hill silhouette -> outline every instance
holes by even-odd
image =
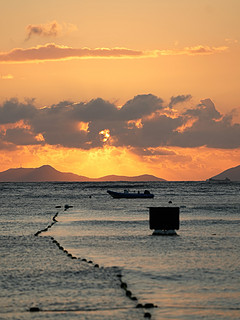
[[[87,177],[81,176],[71,173],[63,173],[48,165],[44,165],[38,168],[19,168],[9,169],[0,173],[0,181],[3,182],[32,182],[55,181],[89,181]]]
[[[131,177],[127,176],[109,175],[102,177],[97,179],[97,181],[132,181],[166,181],[163,179],[159,178],[152,175],[144,174],[146,175],[133,176]]]
[[[219,174],[212,177],[211,178],[218,180],[223,180],[227,178],[231,180],[232,181],[240,181],[240,165],[237,166],[232,168],[230,168],[224,171]]]
[[[143,175],[131,177],[125,176],[110,175],[99,178],[88,178],[88,177],[75,174],[67,172],[61,172],[57,170],[49,165],[44,165],[38,168],[15,168],[9,169],[0,173],[0,182],[61,182],[75,182],[80,181],[78,182],[99,181],[164,181],[166,180],[150,175]]]

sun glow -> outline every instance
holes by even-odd
[[[79,122],[78,124],[78,128],[81,132],[82,131],[88,132],[89,123],[87,122]]]
[[[182,11],[179,16],[179,1],[143,1],[136,6],[137,1],[119,1],[117,6],[108,0],[103,5],[98,1],[77,1],[69,0],[69,2],[60,1],[55,11],[55,1],[43,2],[33,1],[27,11],[20,1],[15,1],[14,12],[10,1],[5,1],[2,23],[0,50],[0,84],[1,88],[0,103],[0,171],[19,165],[20,158],[23,167],[37,167],[46,163],[63,172],[71,172],[92,177],[97,177],[109,174],[127,175],[150,174],[169,180],[201,180],[234,166],[239,165],[240,153],[239,141],[240,119],[239,63],[240,45],[236,31],[240,29],[240,20],[237,14],[240,9],[240,0],[216,1],[208,6],[200,1],[185,0],[181,7]],[[196,21],[201,21],[201,28],[195,29]],[[9,23],[10,19],[19,21],[14,24]],[[123,15],[125,23],[121,24]]]
[[[45,140],[42,134],[40,132],[39,134],[35,136],[35,139],[38,141],[45,141]]]
[[[110,133],[109,129],[105,129],[101,131],[100,130],[99,135],[102,135],[103,136],[102,141],[104,142],[108,141],[108,140],[110,137]]]
[[[137,119],[139,120],[132,120],[128,121],[128,127],[129,129],[133,128],[134,125],[136,128],[141,128],[143,127],[142,123],[142,119]]]

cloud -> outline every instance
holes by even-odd
[[[35,107],[31,102],[31,101],[24,103],[20,103],[17,99],[13,98],[14,99],[7,100],[0,108],[0,125],[3,124],[15,123],[21,120],[23,120],[27,121],[31,118],[33,118],[35,114],[36,116],[37,110]]]
[[[42,142],[38,140],[36,136],[29,130],[24,128],[20,128],[16,127],[18,128],[7,129],[4,136],[3,141],[7,141],[7,142],[17,146],[26,145],[35,145],[42,144]]]
[[[28,40],[32,37],[34,36],[47,37],[55,37],[59,35],[62,29],[62,26],[58,23],[55,21],[52,22],[44,24],[37,24],[39,25],[30,24],[26,27],[27,37],[26,35],[26,40]]]
[[[114,104],[100,98],[85,102],[77,102],[65,101],[43,108],[36,108],[33,101],[26,101],[22,103],[15,99],[8,100],[0,106],[0,148],[5,148],[9,146],[36,145],[48,145],[88,150],[94,148],[104,148],[105,146],[124,147],[139,155],[153,157],[173,154],[168,149],[172,147],[191,148],[205,146],[211,148],[231,149],[240,147],[240,123],[233,123],[233,113],[223,115],[216,108],[213,102],[209,99],[202,100],[199,104],[180,112],[184,108],[180,105],[190,98],[190,95],[180,95],[171,98],[170,104],[174,105],[174,109],[180,108],[168,114],[169,106],[161,98],[150,94],[141,94],[128,101],[120,108]]]
[[[17,146],[10,143],[7,143],[3,141],[2,136],[0,131],[0,150],[9,151],[13,151],[17,149]]]
[[[22,63],[52,61],[57,61],[73,59],[85,59],[89,58],[100,59],[107,59],[118,58],[124,59],[135,58],[156,58],[163,55],[205,55],[217,53],[225,51],[228,47],[221,47],[215,48],[200,46],[186,48],[182,50],[153,50],[149,51],[128,49],[119,47],[113,48],[75,48],[67,46],[59,45],[52,43],[24,49],[22,48],[15,48],[7,52],[0,52],[0,63]],[[31,29],[31,34],[47,34],[47,32],[36,26]],[[50,29],[49,34],[57,34],[57,27]]]
[[[186,102],[184,101],[189,101],[192,97],[192,96],[188,94],[189,95],[184,95],[172,96],[170,101],[169,106],[171,108],[175,105],[179,103]]]
[[[227,50],[228,48],[227,46],[213,47],[201,45],[197,45],[199,46],[187,47],[186,47],[183,49],[163,50],[159,50],[158,53],[160,55],[165,55],[169,56],[176,55],[188,55],[192,56],[199,55],[210,55],[223,52]]]
[[[192,117],[196,117],[200,120],[198,121],[203,121],[215,119],[219,119],[221,116],[220,112],[217,111],[214,104],[211,100],[212,99],[205,99],[200,101],[202,102],[195,107],[196,108],[189,109],[183,114]]]
[[[118,119],[118,110],[115,105],[111,103],[100,98],[98,98],[86,103],[81,103],[75,104],[72,106],[73,110],[73,114],[74,119],[79,119],[77,120],[87,122],[96,120],[98,121],[102,120],[103,121],[115,121],[115,119]]]
[[[151,53],[146,52],[138,50],[133,50],[125,48],[98,48],[94,49],[86,48],[74,48],[66,46],[62,46],[51,43],[44,45],[25,49],[19,48],[14,49],[8,52],[4,52],[0,53],[0,63],[26,62],[51,61],[63,60],[72,59],[95,58],[142,58],[147,56],[151,56]]]
[[[120,117],[121,119],[130,120],[138,119],[148,115],[150,115],[154,112],[163,108],[163,100],[151,94],[140,95],[136,96],[131,100],[130,100],[124,105],[122,107],[119,111]]]
[[[189,118],[194,118],[195,120],[191,127],[186,128],[186,130],[174,136],[171,143],[181,147],[193,147],[206,146],[212,148],[218,148],[227,149],[236,148],[240,147],[240,143],[239,139],[240,133],[240,124],[233,124],[233,114],[222,115],[217,111],[213,102],[209,99],[201,100],[201,104],[198,105],[194,108],[188,110],[183,114]]]

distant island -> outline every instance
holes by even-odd
[[[137,181],[141,182],[146,181],[166,181],[166,180],[150,175],[146,174],[137,176],[130,176],[132,177],[127,176],[109,175],[103,177],[97,178],[90,178],[83,176],[67,172],[61,172],[49,165],[44,165],[38,168],[15,168],[9,169],[0,173],[0,182],[94,182],[113,181],[111,182],[118,181]]]
[[[155,181],[166,181],[165,179],[159,178],[153,175],[146,174],[137,176],[129,176],[109,175],[98,178],[91,178],[84,176],[68,172],[61,172],[49,165],[44,165],[37,168],[12,168],[2,172],[0,172],[0,182],[102,182],[106,181],[111,182],[117,182],[122,181],[131,182],[136,181],[140,182]],[[235,167],[228,169],[214,176],[206,180],[208,181],[236,181],[240,181],[240,165]]]
[[[226,181],[224,182],[231,181],[240,181],[240,165],[237,166],[232,168],[230,168],[206,180],[209,181]]]

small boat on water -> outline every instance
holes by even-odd
[[[142,193],[138,191],[139,192],[131,192],[128,190],[124,190],[124,192],[117,192],[109,190],[106,191],[114,198],[153,198],[154,196],[154,194],[152,194],[147,190],[146,190]]]
[[[232,181],[230,179],[226,177],[225,179],[221,179],[211,178],[207,179],[206,181],[210,183],[229,183]]]

